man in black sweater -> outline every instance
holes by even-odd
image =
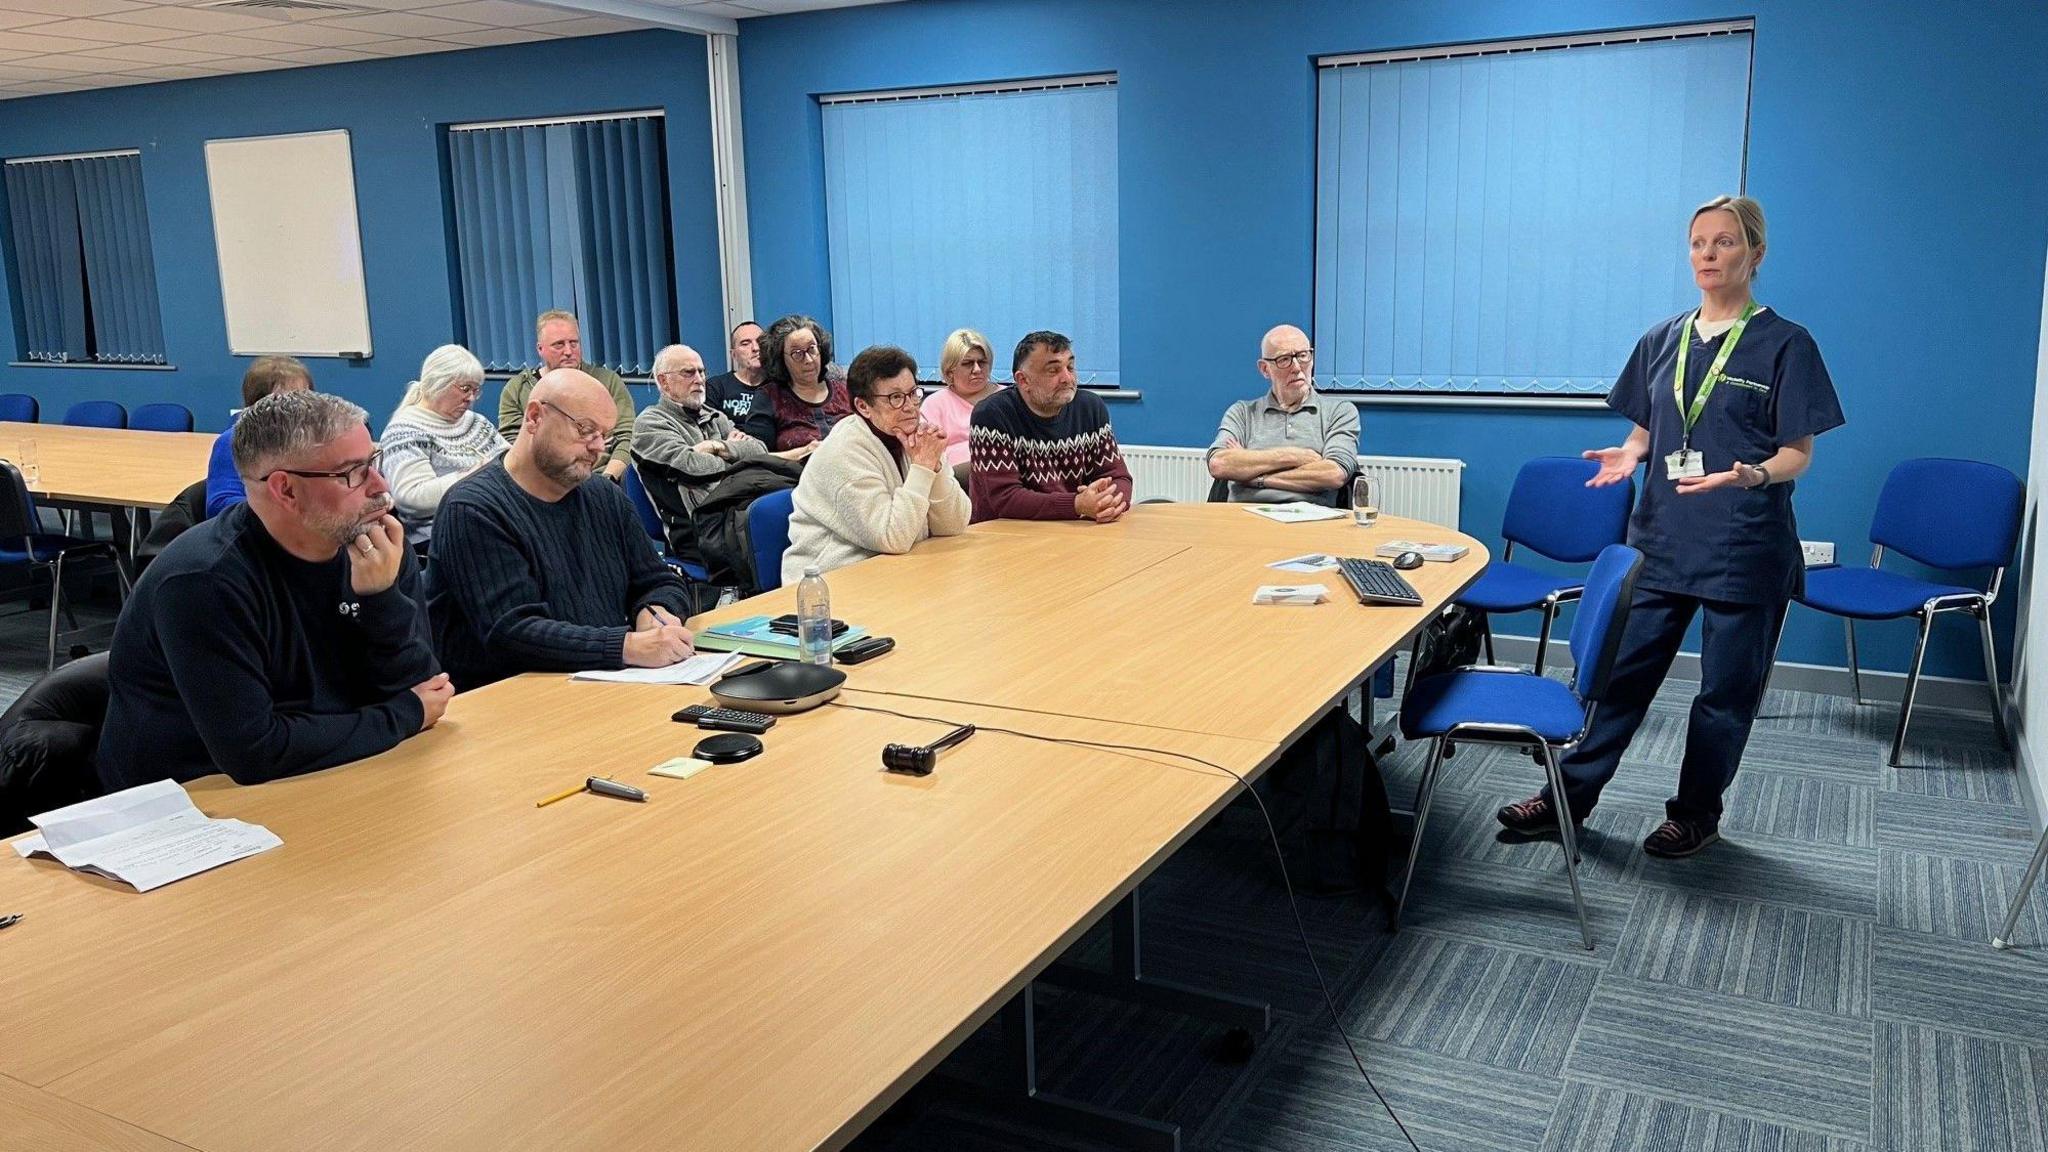
[[[679,576],[662,564],[625,494],[608,481],[591,482],[619,413],[604,385],[579,370],[564,367],[543,375],[528,397],[518,437],[509,452],[448,490],[437,514],[432,549],[430,609],[437,652],[462,691],[523,671],[570,671],[668,666],[692,654],[692,636],[681,624],[690,611],[688,593]]]
[[[109,792],[170,777],[182,781],[221,771],[247,785],[331,767],[380,753],[438,722],[453,692],[429,645],[416,564],[395,517],[361,408],[335,395],[293,390],[271,394],[244,410],[233,431],[232,456],[249,498],[178,536],[148,568],[118,619],[110,656],[110,700],[96,767]]]

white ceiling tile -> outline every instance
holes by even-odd
[[[158,46],[208,54],[215,56],[262,56],[272,54],[280,50],[277,42],[230,35],[216,36],[197,36],[162,42]]]
[[[699,14],[735,19],[743,19],[765,14],[766,10],[758,7],[744,7],[738,4],[715,2],[701,2],[689,4],[689,11]]]
[[[132,73],[122,73],[118,74],[103,74],[95,78],[86,86],[95,88],[114,87],[140,84],[157,83],[156,79]]]
[[[140,43],[177,37],[182,34],[178,31],[98,19],[75,19],[34,26],[32,30],[34,35],[75,37],[80,39],[112,43]]]
[[[298,66],[288,61],[266,57],[243,56],[222,59],[211,62],[208,66],[221,68],[233,73],[245,73],[294,68]]]
[[[391,12],[329,19],[321,22],[332,26],[380,34],[396,38],[426,37],[479,30],[484,26],[470,22],[446,19],[412,13]]]
[[[242,34],[251,39],[269,40],[301,47],[343,47],[388,38],[378,34],[336,27],[316,22],[277,25],[249,30]]]
[[[207,32],[230,32],[272,26],[276,21],[253,13],[171,6],[159,6],[114,14],[106,18],[115,22],[150,27],[173,29],[190,33]]]
[[[489,28],[475,32],[454,34],[440,37],[436,39],[472,46],[492,46],[552,39],[548,33],[532,28]]]
[[[276,53],[275,58],[305,65],[318,65],[353,62],[380,58],[379,54],[353,49],[326,47],[322,48],[306,48]]]
[[[106,46],[109,42],[105,41],[81,39],[73,37],[47,36],[36,33],[33,29],[23,31],[9,32],[6,37],[6,43],[11,47],[50,53],[70,52]]]
[[[510,0],[468,0],[420,10],[419,15],[469,21],[497,28],[513,27],[559,21],[572,15],[561,10]]]
[[[4,41],[0,41],[0,62],[11,60],[16,60],[34,56],[39,54],[29,51],[9,48],[4,46]]]
[[[19,12],[0,10],[0,29],[13,29],[54,22],[57,18],[47,14]]]
[[[80,56],[68,55],[45,55],[17,61],[17,65],[71,76],[85,76],[125,71],[131,66],[112,61],[88,59]]]
[[[75,74],[36,66],[33,62],[9,62],[0,64],[0,82],[17,83],[51,81],[74,78]]]
[[[457,0],[335,0],[347,3],[354,7],[367,8],[389,12],[412,11],[449,5]]]
[[[554,35],[567,37],[596,35],[639,30],[655,26],[603,16],[591,16],[549,23],[536,26]]]
[[[64,18],[91,17],[141,9],[151,5],[138,0],[0,0],[0,8],[17,12],[41,13]]]
[[[160,80],[178,80],[204,78],[229,74],[223,68],[193,65],[163,65],[135,70],[128,74]]]
[[[217,58],[221,54],[158,44],[109,46],[76,54],[77,58],[127,62],[139,65],[166,65],[199,63]]]
[[[462,45],[435,40],[403,38],[378,41],[357,46],[358,50],[375,53],[381,56],[399,56],[461,50]]]

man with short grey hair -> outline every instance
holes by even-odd
[[[699,483],[669,483],[680,507],[690,511],[711,482],[728,471],[735,462],[765,454],[765,445],[736,429],[731,418],[706,402],[708,389],[703,360],[696,351],[685,345],[670,345],[657,354],[653,373],[662,398],[639,413],[634,423],[631,445],[634,458],[663,467]],[[643,481],[655,482],[655,477],[643,473]]]
[[[1228,499],[1233,502],[1277,503],[1300,500],[1334,507],[1357,467],[1359,424],[1356,408],[1350,401],[1325,397],[1314,388],[1314,353],[1305,334],[1297,327],[1282,324],[1268,331],[1262,340],[1258,369],[1270,386],[1261,398],[1236,402],[1226,411],[1206,459],[1213,478],[1228,482]]]
[[[329,393],[274,392],[243,411],[234,430],[231,451],[249,498],[178,536],[148,567],[120,615],[109,656],[110,699],[96,764],[109,792],[170,777],[182,781],[221,771],[246,785],[327,768],[380,753],[438,722],[453,692],[430,647],[417,565],[396,518],[362,408]]]

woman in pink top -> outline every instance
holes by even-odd
[[[970,457],[968,443],[971,415],[974,408],[1001,388],[990,380],[992,353],[987,339],[974,330],[962,328],[951,333],[944,344],[940,358],[940,375],[947,386],[930,394],[922,404],[922,417],[945,433],[944,463],[956,467],[965,465]]]

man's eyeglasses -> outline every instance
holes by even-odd
[[[595,440],[601,441],[609,437],[609,432],[590,422],[576,418],[550,401],[542,400],[538,402],[544,407],[551,410],[571,424],[578,437],[587,442]]]
[[[870,403],[896,410],[901,410],[909,407],[921,397],[921,391],[913,389],[909,391],[900,391],[881,394],[873,397]]]
[[[678,377],[686,379],[692,379],[706,376],[706,370],[700,366],[696,368],[684,368],[671,370],[657,374],[657,378]]]
[[[1268,357],[1261,357],[1262,361],[1276,368],[1280,367],[1284,364],[1289,364],[1298,368],[1307,368],[1313,361],[1313,349],[1305,349],[1299,351],[1284,353]]]
[[[377,469],[381,462],[382,453],[381,449],[371,454],[366,460],[339,470],[318,471],[283,468],[275,469],[258,479],[266,481],[269,475],[280,473],[303,478],[324,478],[340,480],[347,490],[359,489],[366,483],[371,472]]]

